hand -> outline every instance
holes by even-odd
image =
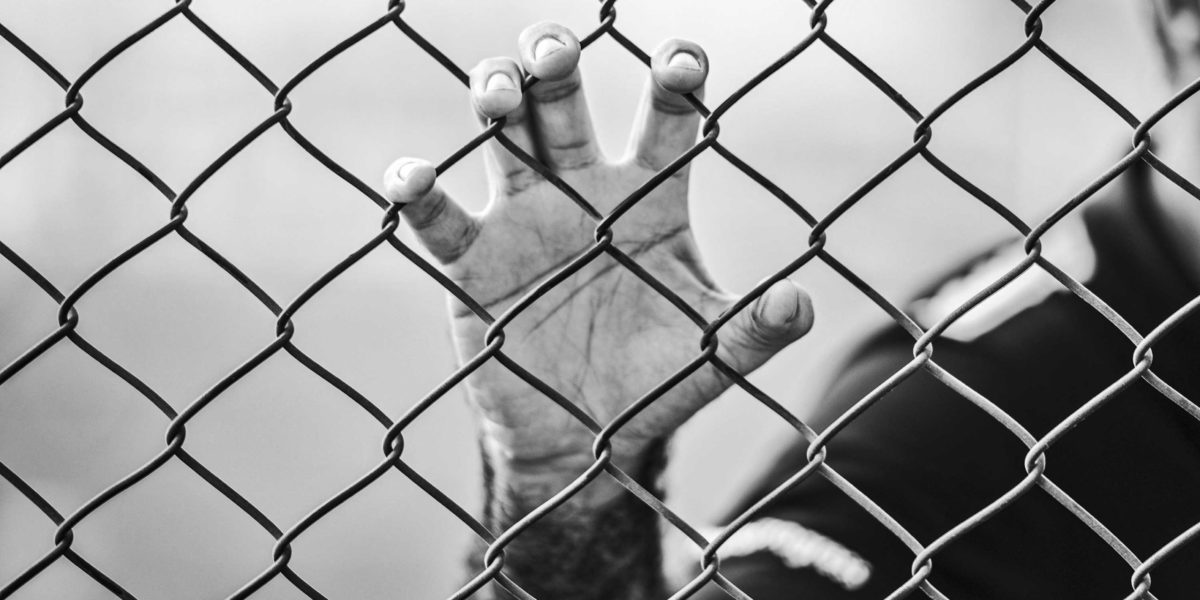
[[[596,142],[577,67],[580,51],[577,38],[563,26],[545,22],[526,29],[519,39],[520,63],[505,57],[484,60],[471,72],[469,96],[480,120],[506,118],[503,134],[551,169],[605,215],[633,190],[696,143],[699,116],[680,93],[700,93],[709,66],[704,52],[694,43],[672,39],[657,47],[627,156],[616,162],[605,159]],[[603,253],[530,306],[505,328],[504,353],[604,424],[700,353],[700,330],[642,280]],[[480,215],[468,214],[435,184],[436,172],[428,162],[407,158],[396,161],[384,175],[387,193],[450,278],[496,316],[593,244],[596,222],[547,181],[493,139],[486,150],[492,201]],[[488,458],[514,469],[574,470],[592,462],[593,435],[552,401],[492,359],[466,379],[471,402],[479,411]],[[686,166],[653,191],[615,223],[613,243],[710,321],[736,300],[713,284],[697,251],[688,217]],[[745,374],[809,330],[813,315],[808,297],[794,284],[783,279],[720,329],[718,357]],[[616,460],[636,460],[650,443],[669,434],[730,384],[707,364],[622,427],[613,441]],[[456,301],[451,302],[452,326],[459,359],[465,362],[483,350],[487,325]],[[522,98],[522,68],[540,79]]]

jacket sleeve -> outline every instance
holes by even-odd
[[[891,515],[922,543],[928,543],[1020,480],[1023,447],[995,421],[925,371],[918,371],[887,393],[830,441],[826,463]],[[756,600],[843,600],[885,597],[909,579],[915,554],[891,531],[817,471],[764,508],[723,546],[720,572]],[[911,339],[897,331],[878,336],[845,365],[810,422],[820,431],[911,360]],[[807,442],[800,440],[786,449],[727,522],[806,466]],[[938,354],[969,370],[972,360],[960,349],[942,345]],[[693,598],[712,600],[730,597],[712,582]],[[952,562],[972,558],[962,553],[946,557]],[[936,573],[946,561],[939,558]],[[959,565],[942,573],[962,570]]]

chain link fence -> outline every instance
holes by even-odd
[[[0,599],[15,595],[53,564],[67,561],[118,598],[136,597],[116,578],[108,575],[75,549],[78,527],[104,505],[120,502],[123,495],[173,459],[186,466],[275,539],[268,567],[229,597],[246,599],[280,577],[311,599],[327,597],[292,566],[293,544],[320,521],[392,470],[400,472],[487,544],[483,568],[451,597],[465,599],[494,580],[519,598],[531,597],[504,574],[504,549],[530,526],[595,478],[613,476],[703,551],[699,574],[672,597],[684,599],[712,581],[734,598],[748,597],[719,571],[718,551],[761,507],[808,477],[825,477],[898,538],[913,553],[912,577],[889,597],[906,597],[917,591],[934,598],[943,597],[930,580],[937,553],[1036,487],[1049,494],[1107,544],[1130,567],[1131,585],[1127,598],[1152,598],[1150,575],[1157,565],[1200,533],[1200,524],[1187,529],[1149,556],[1139,556],[1045,474],[1047,453],[1064,435],[1134,381],[1144,380],[1193,417],[1200,418],[1200,409],[1153,373],[1153,345],[1200,306],[1200,299],[1191,301],[1144,336],[1085,286],[1043,256],[1041,240],[1049,231],[1137,161],[1142,161],[1195,197],[1200,190],[1158,159],[1150,148],[1150,131],[1200,87],[1194,82],[1143,121],[1044,41],[1043,16],[1056,2],[1010,1],[1024,15],[1023,44],[929,110],[923,111],[828,32],[830,0],[805,0],[810,12],[809,28],[792,48],[713,107],[691,99],[704,118],[700,141],[628,196],[611,212],[603,215],[559,177],[503,137],[497,121],[436,165],[441,174],[491,138],[496,138],[590,215],[595,224],[595,243],[502,314],[491,314],[397,236],[399,209],[314,144],[290,121],[292,92],[342,53],[386,28],[400,31],[465,87],[468,75],[407,21],[404,1],[392,0],[376,18],[282,82],[275,82],[192,9],[192,0],[181,0],[107,51],[77,77],[70,80],[19,35],[0,23],[0,36],[63,91],[65,107],[0,155],[0,170],[58,128],[75,127],[153,186],[166,202],[166,218],[157,229],[110,260],[72,289],[62,289],[1,240],[0,254],[57,305],[57,328],[0,370],[0,386],[58,345],[71,344],[126,384],[170,421],[159,453],[78,507],[57,507],[15,470],[0,462],[0,475],[57,527],[45,553],[0,589]],[[929,543],[922,543],[894,518],[827,464],[827,447],[840,431],[905,379],[923,369],[999,422],[1028,449],[1024,465],[1027,476],[992,503]],[[278,523],[190,453],[186,445],[189,422],[277,353],[285,353],[344,395],[347,409],[360,410],[378,423],[381,434],[378,464],[296,522]],[[483,363],[497,360],[572,414],[595,434],[596,462],[567,489],[506,531],[489,531],[465,508],[405,462],[405,430]],[[704,365],[713,365],[809,441],[807,465],[710,539],[610,463],[609,441],[621,427],[670,388]],[[929,147],[937,121],[979,88],[1030,55],[1042,55],[1127,125],[1132,140],[1125,156],[1041,221],[1030,224],[938,157]],[[275,339],[179,411],[146,382],[80,333],[80,301],[113,273],[149,248],[173,236],[201,253],[275,316]],[[607,424],[598,422],[503,354],[504,327],[559,282],[601,255],[610,256],[676,306],[703,334],[694,359]],[[914,340],[912,360],[823,431],[817,431],[715,356],[722,325],[776,282],[817,261],[825,264],[898,323]],[[1127,373],[1041,438],[939,365],[932,355],[940,335],[964,314],[1030,269],[1042,269],[1092,308],[1130,341],[1132,364]],[[294,316],[348,269],[379,248],[390,248],[459,300],[489,326],[485,348],[397,419],[296,345]],[[235,264],[188,228],[189,200],[218,172],[265,132],[280,129],[301,149],[380,210],[380,231],[314,281],[289,303],[280,302]],[[647,194],[698,155],[713,153],[757,183],[811,230],[805,247],[784,267],[748,292],[731,311],[710,323],[612,244],[612,226]],[[903,166],[917,159],[926,163],[1024,236],[1025,259],[927,330],[826,250],[830,228]],[[814,213],[720,142],[721,119],[730,109],[791,61],[818,45],[832,52],[912,120],[912,142],[907,148],[824,215]],[[90,123],[84,113],[84,87],[117,57],[169,22],[187,22],[274,97],[273,112],[225,150],[182,189],[174,189],[142,161]],[[607,36],[648,68],[649,55],[620,31],[617,1],[600,3],[597,26],[580,38],[584,48]]]

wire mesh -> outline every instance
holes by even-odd
[[[463,599],[494,581],[519,598],[532,597],[504,574],[504,549],[521,533],[603,473],[608,473],[702,549],[701,572],[672,596],[685,599],[712,581],[733,598],[750,597],[720,573],[717,551],[761,508],[804,479],[823,476],[878,521],[913,553],[911,577],[888,598],[902,598],[918,590],[932,598],[944,598],[930,580],[937,553],[1038,486],[1091,530],[1130,567],[1129,599],[1152,598],[1151,573],[1157,565],[1200,534],[1200,524],[1190,527],[1149,556],[1139,557],[1101,522],[1044,474],[1051,447],[1135,380],[1144,380],[1194,418],[1200,419],[1200,409],[1153,373],[1153,345],[1200,306],[1200,297],[1186,304],[1144,336],[1110,306],[1042,255],[1041,239],[1047,232],[1132,165],[1140,160],[1198,199],[1200,190],[1161,161],[1150,148],[1150,129],[1200,88],[1200,80],[1186,87],[1143,121],[1043,41],[1043,15],[1055,2],[1010,1],[1024,16],[1024,43],[925,113],[828,33],[830,0],[807,0],[810,30],[789,50],[713,108],[689,98],[704,119],[699,141],[604,215],[549,169],[504,137],[499,120],[436,165],[440,174],[490,138],[497,140],[581,207],[594,222],[594,243],[500,315],[493,315],[396,236],[400,210],[324,153],[290,122],[292,92],[341,53],[384,29],[395,28],[466,87],[467,73],[406,22],[404,1],[392,0],[378,17],[318,57],[282,84],[277,84],[181,0],[103,54],[74,80],[69,80],[18,35],[0,23],[0,35],[63,91],[64,108],[0,156],[0,169],[68,121],[152,185],[170,205],[163,225],[107,262],[71,290],[62,290],[2,241],[0,254],[58,305],[57,329],[0,370],[0,386],[58,344],[72,344],[129,386],[170,420],[159,454],[68,513],[55,507],[19,474],[0,462],[0,475],[57,526],[50,550],[0,589],[0,599],[13,595],[55,562],[65,559],[118,598],[134,598],[132,593],[73,549],[76,528],[100,507],[111,502],[175,458],[239,508],[276,540],[270,555],[272,564],[229,597],[246,598],[281,576],[310,598],[326,597],[290,565],[293,543],[316,523],[394,468],[485,541],[484,567],[451,597]],[[384,429],[378,465],[294,523],[279,525],[185,449],[188,423],[252,371],[281,350],[342,393]],[[1132,140],[1126,155],[1040,222],[1030,225],[936,156],[929,148],[935,122],[971,93],[1034,52],[1047,59],[1129,125]],[[848,425],[906,379],[922,369],[993,418],[1028,448],[1024,463],[1026,475],[992,503],[924,545],[897,520],[828,464],[829,443]],[[80,334],[79,300],[130,260],[173,235],[203,254],[275,316],[275,339],[178,412],[146,383]],[[572,414],[595,435],[595,462],[567,488],[505,531],[492,531],[404,461],[405,429],[486,361],[496,360]],[[809,441],[806,464],[709,540],[611,462],[610,440],[631,419],[695,370],[711,364]],[[822,261],[886,313],[913,338],[912,360],[819,433],[716,356],[722,326],[774,284],[814,261]],[[503,353],[505,326],[560,282],[602,255],[609,256],[678,308],[703,333],[694,359],[633,403],[611,422],[603,425]],[[316,295],[374,249],[387,245],[404,257],[488,324],[484,348],[395,421],[364,395],[296,346],[294,316]],[[1014,418],[939,365],[932,355],[939,336],[965,313],[1035,266],[1053,277],[1130,340],[1132,367],[1041,438],[1033,435]],[[277,127],[308,154],[382,211],[380,231],[310,284],[292,302],[281,304],[244,272],[188,228],[188,202],[205,183],[258,137]],[[721,116],[784,66],[818,44],[831,51],[913,120],[912,144],[823,216],[816,216],[719,141]],[[829,228],[901,167],[919,157],[1024,236],[1025,259],[926,330],[826,250]],[[744,295],[730,310],[710,322],[613,244],[612,226],[653,189],[706,150],[716,154],[757,183],[811,229],[804,252]],[[274,97],[273,111],[178,191],[89,122],[83,113],[83,88],[115,58],[170,21],[188,22]],[[584,49],[605,35],[648,67],[651,58],[617,28],[616,0],[601,2],[596,27],[580,40]]]

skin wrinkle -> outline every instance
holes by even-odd
[[[453,250],[441,258],[448,264],[452,264],[458,260],[469,251],[474,242],[478,237],[480,229],[480,224],[472,218],[469,222],[467,231],[463,235],[464,241],[454,246]]]
[[[594,273],[588,280],[572,290],[566,297],[549,309],[545,315],[531,326],[530,333],[532,333],[542,326],[550,317],[567,305],[580,293],[614,268],[622,265],[614,260]],[[672,238],[681,235],[689,229],[687,226],[681,226],[642,243],[627,252],[633,258],[646,254],[655,248],[665,243]],[[609,299],[611,304],[612,297],[620,288],[615,282],[609,290]],[[623,267],[616,276],[618,279],[626,273]],[[546,276],[550,272],[546,272],[542,277]]]
[[[503,192],[510,196],[516,196],[545,181],[542,176],[532,169],[528,167],[514,171],[511,171],[505,174],[505,183]]]
[[[595,311],[595,300],[593,297],[593,304],[591,314],[589,315],[588,332],[583,343],[581,348],[575,348],[584,355],[584,364],[590,364],[592,348],[593,336],[595,329],[596,314]],[[588,376],[588,369],[582,368],[577,370],[575,376],[572,380],[572,390],[574,393],[574,397],[582,397],[585,386]],[[575,309],[573,305],[568,308],[569,313],[566,318],[570,319]]]
[[[521,160],[516,153],[506,147],[505,142],[532,156],[536,155],[536,150],[525,149],[512,139],[513,135],[520,135],[519,128],[524,125],[518,124],[505,126],[493,140],[498,147],[494,154],[506,153],[511,158],[517,160],[517,166],[503,172],[504,186],[505,191],[513,195],[517,194],[533,185],[544,178]],[[523,185],[514,186],[515,180],[522,177],[527,177],[531,179]],[[499,156],[490,157],[499,163]]]
[[[465,228],[456,238],[455,243],[448,245],[449,251],[444,248],[439,260],[445,264],[452,264],[462,257],[470,248],[478,236],[481,226],[477,219],[469,218],[464,222]],[[438,199],[422,216],[415,219],[411,213],[407,217],[413,230],[419,233],[427,231],[444,216],[450,208],[450,200],[444,195],[440,195]]]
[[[653,96],[651,101],[651,105],[653,109],[661,113],[674,116],[688,116],[696,113],[692,105],[681,97],[673,94],[669,98],[662,95],[671,93],[663,90]]]
[[[592,154],[570,161],[564,161],[561,157],[554,165],[554,170],[558,173],[565,173],[585,170],[595,166],[601,163],[603,159],[593,154]]]
[[[541,228],[533,227],[526,227],[526,230],[530,232],[537,238],[538,246],[541,247],[547,247],[547,241],[544,233]]]
[[[578,140],[562,144],[545,144],[546,149],[558,152],[579,150],[593,146],[592,140],[585,138],[581,138]]]
[[[592,313],[589,319],[588,327],[586,336],[585,355],[585,360],[586,364],[591,364],[592,360],[593,344],[595,337],[595,332],[600,305],[598,297],[593,296],[592,301]]]
[[[647,157],[643,156],[639,153],[635,153],[632,159],[634,164],[652,173],[656,173],[666,166],[670,161],[666,163],[661,167],[657,167],[649,161]],[[685,181],[690,171],[690,162],[677,170],[669,176],[669,179]]]
[[[417,231],[422,231],[427,229],[443,216],[448,208],[448,202],[444,195],[439,195],[431,207],[428,203],[416,203],[416,208],[425,208],[419,216],[409,213],[409,222],[411,227]]]
[[[575,393],[567,397],[584,398],[584,386],[589,381],[602,381],[621,376],[620,373],[590,371],[585,368],[571,373],[564,382],[566,388]],[[603,296],[593,294],[588,300],[592,303],[594,316],[597,307],[615,303],[618,294],[627,291],[622,289],[621,278],[631,275],[622,269],[617,271],[614,281],[608,282]],[[668,242],[679,234],[666,233],[640,243],[629,251],[632,255],[642,255]],[[568,299],[558,305],[529,331],[530,334],[551,318],[559,313],[565,305],[570,312],[580,308]],[[610,416],[605,406],[593,406],[585,404],[580,406],[594,417],[603,421],[605,415]],[[670,329],[669,323],[660,320],[666,316],[653,313],[644,316],[660,319],[657,325],[645,324],[646,329]],[[701,290],[701,301],[707,303],[719,301],[721,295],[709,290]],[[589,353],[595,341],[594,331],[588,331],[587,346],[575,350],[581,354]],[[638,286],[633,293],[642,296],[651,296],[655,293],[647,286]],[[684,273],[691,273],[693,277],[697,277],[697,264],[693,261],[685,264]],[[628,431],[624,438],[646,441],[651,439]],[[614,261],[604,271],[620,264]],[[582,286],[595,287],[590,281]],[[592,278],[596,279],[604,274],[600,273]],[[590,363],[589,359],[581,364],[586,365]],[[594,327],[594,321],[589,321],[589,325]],[[689,387],[695,387],[689,382]],[[560,344],[565,340],[558,340]],[[710,313],[715,311],[705,310]]]
[[[603,159],[596,151],[587,152],[582,151],[567,153],[579,155],[575,158],[569,159],[565,156],[558,156],[556,160],[544,159],[543,164],[552,165],[553,172],[564,173],[585,170],[602,163]],[[580,149],[595,146],[589,141],[577,146],[573,144],[558,146],[539,145],[542,154],[552,151],[561,153],[568,149]]]
[[[571,256],[558,262],[526,281],[521,282],[492,300],[480,301],[480,305],[489,311],[522,295],[538,281],[543,280],[573,261],[577,257]],[[656,237],[641,243],[625,253],[635,258],[690,231],[690,227],[686,224],[663,233]],[[569,301],[586,286],[620,264],[614,261],[599,269],[584,283],[572,290],[571,294],[551,311],[561,308],[562,303]],[[467,307],[461,306],[454,309],[451,316],[455,318],[465,318],[475,316]],[[461,281],[483,278],[465,273],[454,277]],[[538,235],[543,235],[539,230]]]
[[[485,462],[485,526],[496,534],[509,528],[577,477],[575,466],[592,463],[590,431],[554,402],[559,394],[600,423],[609,422],[632,401],[660,383],[662,372],[694,357],[700,332],[648,283],[606,252],[598,252],[596,258],[562,281],[509,325],[509,355],[557,391],[551,399],[493,360],[486,362],[464,382],[478,418]],[[500,315],[593,247],[594,221],[585,209],[563,199],[538,171],[560,174],[604,215],[660,169],[654,156],[681,156],[695,140],[699,119],[690,102],[661,87],[660,78],[701,86],[703,78],[666,71],[666,58],[688,43],[674,40],[657,49],[650,85],[645,87],[629,151],[620,160],[606,160],[595,139],[577,65],[558,61],[546,73],[569,75],[553,81],[544,79],[524,93],[520,118],[507,121],[502,133],[485,146],[498,167],[488,170],[493,197],[479,217],[482,231],[470,254],[461,255],[446,273],[492,314]],[[504,571],[528,592],[541,600],[660,600],[667,596],[662,575],[658,513],[604,476],[526,529],[505,550]],[[705,268],[692,236],[687,209],[687,165],[683,165],[624,217],[613,245],[709,320],[730,304],[731,296],[721,291]],[[612,437],[613,461],[657,496],[665,457],[665,437],[723,386],[709,365],[669,392]],[[451,297],[454,341],[461,358],[479,352],[485,325]],[[522,33],[520,53],[525,70],[541,72],[531,48],[547,34],[570,36],[562,27],[540,23]],[[501,62],[493,58],[472,72],[474,94]],[[511,597],[491,583],[474,597],[484,600]],[[489,97],[486,106],[514,106],[516,97]]]
[[[555,290],[550,297],[563,296],[527,332],[539,334],[537,362],[552,364],[551,374],[576,393],[589,414],[609,415],[618,410],[645,374],[656,375],[669,360],[678,358],[690,332],[684,327],[670,327],[671,316],[647,301],[662,301],[650,287],[621,279],[634,274],[621,269],[611,274],[618,261],[589,265],[562,283],[571,290]],[[666,597],[661,581],[657,515],[623,492],[614,502],[597,506],[571,500],[524,532],[506,549],[505,570],[533,595],[544,600],[567,599],[639,600]],[[547,145],[548,134],[593,136],[578,71],[560,81],[542,81],[527,93],[530,111],[518,140],[529,134],[530,154],[560,172],[584,169],[602,163],[598,156],[576,160],[546,160],[548,154],[567,154],[590,147],[592,143]],[[564,256],[553,268],[539,269],[547,260],[530,261],[530,249],[511,245],[525,240],[517,236],[498,236],[508,254],[483,252],[473,256],[484,271],[458,279],[481,282],[475,289],[505,289],[512,279],[529,279],[484,305],[490,308],[511,302],[576,258],[586,244],[575,248],[573,239],[555,245],[555,229],[572,221],[564,211],[556,217],[514,224],[511,216],[504,226],[510,231],[532,226],[545,254]],[[698,118],[691,104],[663,89],[652,79],[644,100],[649,114],[640,114],[634,138],[639,143],[630,163],[653,173],[655,156],[679,156],[695,141]],[[623,434],[659,442],[701,405],[711,402],[732,381],[709,363],[684,381],[612,439],[617,450]],[[506,472],[485,454],[485,525],[492,531],[505,530],[563,487],[561,479],[519,479],[520,468]],[[742,374],[790,340],[795,328],[774,330],[750,317],[761,314],[765,301],[753,304],[721,330],[720,357]],[[701,300],[702,316],[729,304],[708,275],[690,238],[679,235],[681,242],[653,255],[656,274]],[[532,402],[518,402],[506,380],[480,369],[478,377],[494,376],[495,395],[479,394],[501,418],[494,423],[556,427],[556,422]],[[590,192],[619,200],[622,180],[598,168]],[[547,428],[546,441],[532,437],[519,441],[545,442],[547,450],[563,449],[571,431]],[[644,468],[627,470],[636,479],[655,479],[662,467],[651,448]],[[672,239],[655,236],[629,246],[632,256],[642,256]],[[516,195],[543,181],[539,175],[496,185]],[[659,197],[686,203],[686,187],[679,185]],[[456,322],[461,332],[479,331],[477,320]],[[569,364],[568,348],[587,357],[583,365]],[[1196,0],[1160,0],[1172,7],[1196,6]],[[491,586],[481,600],[510,597]],[[680,216],[667,204],[659,206],[673,224]],[[685,165],[670,176],[685,181],[689,165]],[[579,291],[604,284],[610,287],[591,290],[580,303]],[[585,329],[587,340],[582,348],[576,335]],[[624,326],[611,332],[602,328],[621,321]],[[577,230],[564,229],[568,235],[588,230],[586,222]],[[564,321],[573,326],[560,332],[554,328]],[[453,314],[457,320],[471,314],[464,309]],[[585,384],[594,387],[592,398],[584,395]],[[611,308],[603,318],[598,324],[600,309]],[[592,310],[590,319],[580,318],[583,310]],[[510,276],[503,275],[504,268],[518,269]],[[532,452],[525,455],[540,459],[549,457]],[[533,57],[525,46],[521,57]],[[632,177],[632,168],[619,173]],[[542,270],[530,279],[527,272]],[[544,407],[559,410],[546,400]],[[635,426],[649,420],[651,427]],[[637,221],[636,210],[627,219]]]
[[[565,355],[569,347],[579,354],[579,349],[575,340],[567,336],[555,336],[558,341],[559,350],[558,355]],[[583,379],[586,375],[587,368],[582,368],[578,370],[578,377],[572,381],[573,389],[573,397],[582,397],[582,385]],[[576,309],[575,304],[568,304],[565,308],[566,311],[562,318],[567,321],[570,321]],[[530,329],[529,335],[533,334],[534,330]]]
[[[573,96],[582,89],[582,82],[578,75],[576,75],[563,80],[550,82],[543,81],[536,84],[531,88],[529,97],[533,103],[544,105],[554,103]]]
[[[544,165],[551,165],[556,172],[579,171],[599,164],[603,159],[597,149],[589,126],[588,131],[582,138],[580,145],[575,147],[574,143],[563,145],[547,145],[541,131],[544,125],[539,118],[532,118],[529,125],[535,145],[535,155]],[[528,96],[531,104],[536,104],[543,110],[557,110],[549,106],[566,100],[581,92],[582,84],[580,77],[576,74],[564,80],[551,82],[540,82],[532,87]],[[560,156],[555,159],[551,156],[553,152],[563,152],[570,150],[580,150],[568,154],[578,154],[575,159]],[[582,151],[586,148],[592,151]]]
[[[594,287],[593,281],[605,274],[620,263],[612,262],[593,275],[586,283],[582,283],[580,288],[576,288],[569,297],[560,302],[529,331],[533,332],[565,306],[574,311],[576,306],[569,301],[583,288]],[[570,384],[577,397],[582,397],[584,383],[589,379],[600,379],[617,377],[619,373],[590,373],[582,369],[572,377]],[[676,234],[667,233],[642,242],[627,252],[636,257],[653,250],[684,231],[681,227]],[[620,291],[619,278],[628,275],[624,270],[619,270],[617,274],[618,280],[607,287],[606,298],[601,300],[601,296],[593,295],[591,300],[596,307],[612,303]],[[725,306],[728,299],[708,287],[702,289],[702,301],[709,305]],[[687,272],[698,281],[709,281],[695,259],[683,261]],[[731,382],[722,373],[707,365],[704,370],[714,374],[723,383],[722,388],[726,388]],[[690,378],[683,383],[689,388],[699,391],[698,382]],[[636,294],[649,294],[649,289],[637,288]],[[599,414],[593,407],[583,406],[594,416]],[[713,318],[716,311],[709,311],[708,318]],[[594,336],[589,336],[589,344],[594,342]],[[667,323],[658,323],[666,329]],[[653,313],[648,317],[656,317]]]

